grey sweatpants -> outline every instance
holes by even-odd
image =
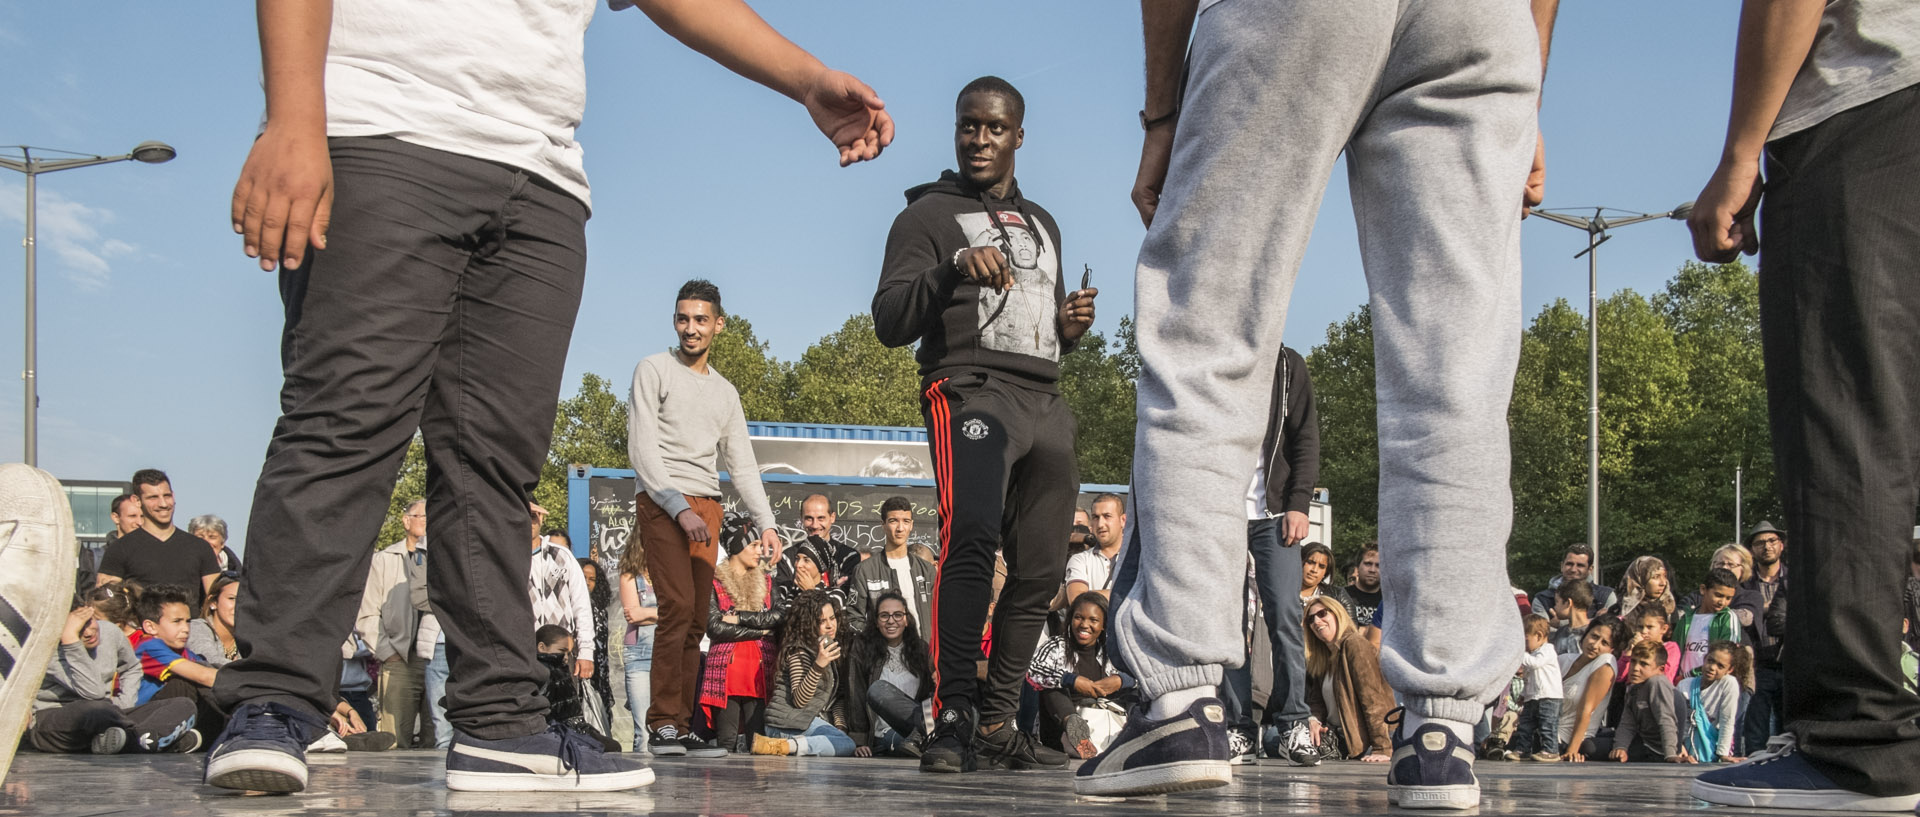
[[[1139,254],[1135,305],[1144,371],[1139,381],[1133,512],[1113,628],[1117,651],[1149,696],[1220,683],[1223,670],[1244,660],[1239,599],[1216,588],[1237,585],[1246,560],[1243,494],[1267,421],[1271,381],[1294,281],[1331,168],[1344,149],[1371,305],[1379,412],[1380,538],[1385,598],[1383,670],[1413,713],[1473,723],[1518,666],[1523,640],[1504,565],[1511,518],[1507,413],[1520,340],[1520,198],[1533,153],[1541,66],[1537,35],[1525,0],[1226,0],[1203,10],[1195,24],[1190,75],[1161,204]]]

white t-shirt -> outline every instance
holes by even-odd
[[[581,148],[573,137],[585,110],[584,34],[595,10],[595,0],[335,0],[325,71],[329,136],[389,136],[417,145],[509,165],[535,174],[591,205]],[[612,10],[629,7],[633,0],[606,0]]]
[[[1072,556],[1066,565],[1065,582],[1079,581],[1085,583],[1090,590],[1108,589],[1113,560],[1104,555],[1097,546]]]
[[[885,557],[888,565],[894,576],[894,582],[904,596],[911,600],[916,588],[908,559],[915,558],[904,553],[898,557]],[[925,632],[925,623],[919,621],[918,617],[917,604],[907,603],[907,611],[921,632]]]
[[[1683,641],[1677,677],[1687,677],[1703,664],[1710,644],[1710,628],[1715,616],[1711,614],[1700,614],[1694,616]]]

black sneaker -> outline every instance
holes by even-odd
[[[1228,738],[1231,753],[1229,759],[1230,765],[1253,765],[1257,763],[1258,751],[1255,746],[1249,730],[1241,728],[1229,729]]]
[[[656,756],[666,757],[671,756],[684,756],[689,752],[682,740],[684,736],[673,724],[665,724],[650,730],[648,742],[651,753]]]
[[[1280,734],[1280,748],[1287,760],[1295,766],[1316,766],[1321,762],[1322,754],[1321,748],[1314,743],[1311,729],[1307,721],[1297,721],[1283,728]]]
[[[1226,785],[1231,781],[1230,744],[1221,701],[1210,697],[1195,702],[1186,711],[1164,721],[1148,721],[1144,704],[1136,707],[1128,713],[1126,723],[1106,750],[1075,770],[1074,788],[1076,795],[1131,796],[1185,791]]]
[[[991,769],[1016,771],[1062,769],[1066,766],[1067,756],[1060,751],[1044,745],[1017,728],[1012,720],[1007,720],[992,732],[978,732],[975,743],[980,752],[986,756],[986,766]]]
[[[964,773],[977,771],[977,760],[973,744],[975,732],[974,717],[964,705],[943,708],[921,757],[919,767],[922,772],[945,773]]]
[[[622,791],[647,786],[654,781],[654,772],[640,762],[617,753],[606,753],[598,740],[575,731],[560,722],[552,722],[545,731],[523,737],[494,740],[480,739],[456,730],[446,759],[446,785],[451,791],[479,792]]]
[[[92,754],[105,755],[117,754],[124,750],[128,743],[129,737],[126,729],[118,726],[109,726],[94,737],[90,744],[90,750]]]
[[[304,749],[327,727],[277,703],[240,705],[213,744],[206,761],[205,780],[209,785],[230,789],[276,793],[290,793],[304,791],[308,777]],[[183,751],[179,740],[161,751]],[[197,734],[189,730],[195,737],[185,740],[197,747]]]
[[[679,740],[686,756],[696,758],[715,758],[726,757],[728,753],[727,749],[718,745],[715,741],[704,740],[693,734],[688,734]]]
[[[200,749],[203,743],[203,737],[197,729],[188,729],[165,750],[177,753],[191,753]]]
[[[397,744],[397,737],[391,733],[383,731],[369,731],[346,736],[341,739],[349,750],[357,752],[379,752],[393,750]]]
[[[0,778],[4,778],[31,716],[34,699],[57,648],[74,589],[77,544],[70,507],[60,483],[48,473],[20,463],[0,464],[0,737]]]
[[[1388,775],[1389,803],[1407,809],[1439,809],[1462,810],[1476,807],[1479,803],[1480,788],[1472,767],[1476,757],[1470,745],[1461,741],[1452,730],[1434,722],[1423,725],[1410,736],[1405,734],[1403,709],[1389,714],[1394,749]]]
[[[1878,811],[1885,812],[1914,810],[1920,815],[1920,784],[1911,793],[1883,797],[1849,790],[1834,782],[1816,768],[1798,751],[1797,743],[1789,732],[1783,740],[1770,741],[1765,751],[1756,753],[1748,761],[1702,773],[1691,784],[1691,796],[1712,804],[1752,808],[1814,810]]]

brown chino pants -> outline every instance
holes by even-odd
[[[705,522],[711,534],[706,542],[691,542],[676,520],[644,493],[637,496],[637,527],[649,574],[659,601],[659,622],[656,630],[651,677],[652,695],[646,718],[649,730],[671,724],[684,735],[689,733],[692,713],[698,697],[701,666],[700,644],[705,634],[707,614],[711,600],[717,541],[722,529],[722,506],[714,498],[686,497],[691,507]]]

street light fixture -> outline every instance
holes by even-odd
[[[1611,238],[1609,229],[1659,219],[1686,220],[1695,202],[1688,201],[1665,213],[1633,213],[1605,207],[1569,208],[1558,210],[1531,209],[1530,214],[1549,221],[1574,227],[1588,233],[1589,246],[1573,257],[1587,256],[1589,265],[1588,342],[1589,347],[1588,500],[1587,542],[1593,553],[1592,573],[1597,577],[1601,571],[1599,524],[1599,417],[1597,303],[1597,247]],[[1571,214],[1591,211],[1591,216]],[[1609,217],[1606,212],[1624,214]]]
[[[36,276],[36,179],[40,174],[123,161],[137,161],[150,164],[164,163],[176,157],[176,150],[163,142],[147,141],[137,145],[127,154],[116,156],[101,156],[20,145],[0,146],[0,150],[18,150],[19,158],[0,156],[0,167],[20,172],[26,176],[25,241],[25,346],[24,460],[26,464],[37,466],[37,390],[36,367],[37,349]],[[38,158],[35,152],[63,154],[68,158]]]

